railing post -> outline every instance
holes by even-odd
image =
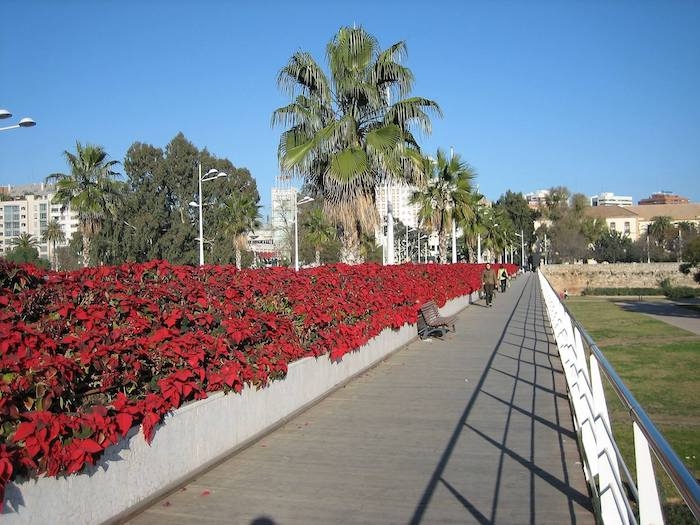
[[[633,422],[635,450],[635,457],[637,473],[637,488],[639,495],[639,505],[640,525],[663,525],[664,521],[660,501],[651,455],[647,439],[635,421]]]

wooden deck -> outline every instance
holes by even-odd
[[[482,300],[459,313],[455,332],[444,338],[413,342],[294,419],[131,518],[133,524],[251,524],[259,525],[326,524],[440,524],[444,523],[511,524],[595,523],[572,423],[563,375],[534,274],[519,277],[505,294],[496,294],[494,308],[485,308]]]

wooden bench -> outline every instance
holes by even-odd
[[[456,316],[441,316],[435,302],[431,300],[420,307],[420,315],[418,321],[418,333],[421,338],[428,337],[438,332],[441,337],[447,331],[455,331],[455,326]]]

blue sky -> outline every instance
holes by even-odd
[[[445,117],[433,120],[433,133],[420,141],[425,152],[453,148],[477,170],[480,191],[493,200],[507,190],[527,192],[562,184],[589,196],[606,190],[640,199],[658,190],[673,191],[700,203],[700,1],[588,1],[380,2],[360,0],[350,2],[150,1],[4,0],[1,10],[4,28],[0,33],[1,107],[15,114],[9,125],[25,115],[37,120],[37,127],[0,132],[0,185],[38,182],[51,173],[67,170],[62,151],[75,149],[75,141],[102,145],[113,159],[120,160],[135,140],[163,147],[180,131],[193,143],[252,171],[266,209],[278,170],[277,147],[281,128],[271,128],[271,112],[289,101],[276,85],[277,72],[297,49],[308,51],[325,64],[324,47],[340,26],[358,24],[377,37],[382,48],[403,39],[409,48],[406,64],[416,75],[413,93],[439,102]]]

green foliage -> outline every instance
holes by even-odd
[[[48,261],[39,257],[39,252],[34,246],[23,246],[18,245],[5,255],[6,260],[16,264],[28,263],[44,269],[49,269],[50,265]]]
[[[93,240],[99,233],[108,217],[113,216],[122,194],[123,186],[116,178],[119,174],[114,169],[118,161],[107,161],[108,156],[102,147],[88,144],[84,146],[77,142],[75,154],[65,150],[64,155],[71,171],[67,174],[57,173],[51,175],[46,179],[56,181],[56,193],[52,202],[66,206],[69,205],[73,211],[77,212],[83,245],[82,254],[84,267],[88,265],[96,259],[90,246]]]
[[[668,298],[673,300],[689,298],[700,297],[700,288],[695,288],[687,286],[672,286],[669,278],[664,278],[659,284],[664,293]]]
[[[272,123],[286,128],[280,137],[278,155],[282,171],[301,176],[314,194],[320,193],[323,197],[325,216],[342,230],[342,259],[349,263],[361,262],[362,234],[372,233],[378,221],[375,209],[375,186],[389,180],[405,180],[414,184],[423,177],[421,156],[414,130],[430,132],[430,113],[440,114],[440,108],[433,100],[417,97],[408,97],[413,85],[413,73],[400,63],[407,52],[405,42],[397,42],[385,50],[380,49],[377,39],[362,28],[342,27],[325,48],[329,67],[327,74],[308,52],[297,51],[279,72],[277,85],[289,95],[292,102],[273,111]]]
[[[687,243],[683,251],[683,258],[685,263],[680,266],[680,271],[686,275],[693,271],[694,273],[693,277],[696,282],[700,283],[700,237],[696,237]]]
[[[475,171],[468,163],[464,162],[458,154],[447,156],[444,151],[438,149],[435,161],[426,157],[423,162],[424,170],[427,175],[425,183],[420,185],[411,197],[411,202],[418,205],[418,216],[421,226],[438,234],[440,260],[448,262],[447,251],[448,238],[451,233],[452,222],[467,223],[476,219],[475,207],[477,207],[472,182],[476,175]]]
[[[505,194],[500,197],[496,203],[495,207],[503,209],[509,218],[513,228],[513,230],[510,242],[513,246],[517,247],[518,253],[521,251],[521,245],[529,246],[532,242],[534,238],[533,212],[528,205],[527,201],[521,193],[515,193],[509,190]],[[524,239],[522,243],[519,236],[522,232]],[[521,266],[524,261],[520,261]]]
[[[610,263],[625,262],[632,262],[633,251],[631,239],[627,236],[623,236],[619,231],[605,231],[597,240],[594,245],[593,252],[595,259],[599,262],[605,261]]]
[[[136,142],[127,151],[124,164],[127,181],[125,192],[114,217],[107,222],[95,242],[99,259],[104,263],[141,262],[161,258],[175,264],[198,264],[198,210],[188,205],[191,201],[198,202],[198,172],[200,162],[204,172],[213,168],[226,173],[228,177],[204,182],[202,186],[205,250],[205,262],[210,263],[231,263],[235,261],[235,252],[228,219],[238,216],[225,202],[234,195],[249,199],[256,207],[259,200],[256,184],[248,170],[237,168],[228,160],[215,157],[206,150],[199,150],[179,132],[164,149]]]
[[[592,296],[664,296],[664,291],[660,288],[631,287],[617,288],[607,288],[602,287],[598,288],[585,288],[581,295]]]

